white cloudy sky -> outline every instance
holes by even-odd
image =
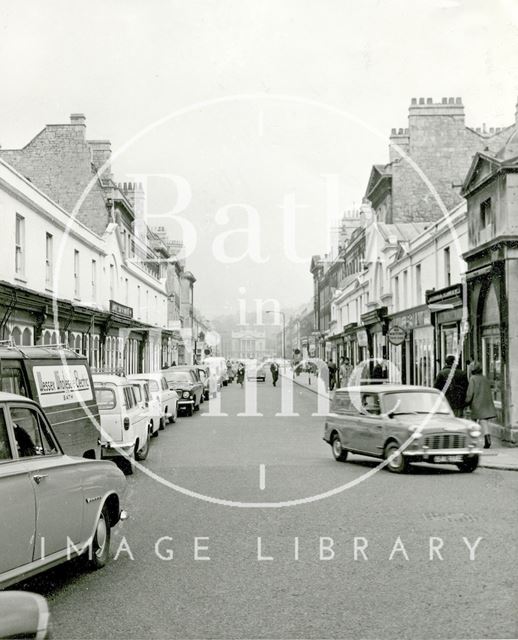
[[[205,0],[20,1],[2,0],[0,19],[0,144],[5,148],[22,146],[47,123],[67,122],[70,112],[86,113],[89,138],[110,138],[114,152],[126,145],[115,161],[116,176],[123,182],[131,174],[174,174],[188,181],[192,197],[182,214],[195,228],[197,241],[188,263],[197,278],[196,304],[210,316],[235,309],[240,287],[245,287],[247,298],[275,298],[288,308],[304,302],[311,296],[310,255],[327,250],[327,211],[336,216],[337,208],[326,196],[325,175],[337,176],[339,211],[360,203],[371,165],[387,161],[387,135],[392,127],[405,127],[410,97],[463,96],[467,125],[505,126],[513,120],[518,88],[518,4],[517,0]],[[215,254],[213,241],[246,225],[245,209],[244,204],[258,213],[259,225],[256,241],[265,263],[248,258],[226,265]],[[174,209],[178,189],[165,178],[153,178],[148,189],[150,214],[162,214]],[[280,203],[291,193],[298,204],[296,228],[289,233],[301,262],[287,258]],[[244,234],[233,233],[225,244],[226,253],[239,257],[249,246]],[[215,215],[218,210],[233,204],[227,224]],[[199,102],[197,109],[175,116],[176,112]],[[179,233],[178,224],[169,221],[171,233]]]

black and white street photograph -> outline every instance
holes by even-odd
[[[518,639],[518,0],[29,0],[0,1],[0,639],[73,640],[447,640]]]

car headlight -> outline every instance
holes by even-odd
[[[188,398],[190,397],[190,393],[188,391],[184,391],[182,394],[183,399],[184,398]]]
[[[470,431],[470,436],[474,438],[477,438],[481,436],[481,431],[479,430],[474,430]]]

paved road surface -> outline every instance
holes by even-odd
[[[86,573],[78,560],[30,581],[24,586],[48,596],[56,624],[55,638],[469,638],[518,637],[517,590],[517,473],[482,469],[469,476],[452,469],[420,466],[404,477],[382,471],[346,491],[325,499],[287,508],[239,508],[222,506],[183,495],[140,472],[129,478],[126,505],[131,518],[116,529],[112,539],[113,552],[125,542],[134,559],[124,550],[103,571]],[[354,456],[345,464],[336,463],[322,438],[322,418],[310,416],[316,409],[316,395],[295,387],[297,418],[278,418],[280,389],[259,382],[259,409],[265,417],[247,418],[236,416],[243,408],[244,391],[235,385],[223,390],[222,407],[230,416],[215,419],[198,414],[168,427],[153,444],[146,467],[167,480],[189,490],[220,499],[241,502],[278,502],[313,496],[362,478],[377,463]],[[442,538],[442,559],[429,560],[430,537]],[[472,562],[463,536],[470,544],[482,537]],[[194,560],[194,544],[198,536],[199,554],[211,560]],[[366,543],[365,557],[358,551],[354,560],[354,537],[360,547]],[[168,535],[158,546],[164,560],[155,553],[156,541]],[[262,555],[273,559],[258,561],[258,537]]]

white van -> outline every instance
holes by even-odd
[[[147,458],[150,440],[150,426],[146,411],[142,409],[137,400],[133,385],[125,376],[105,373],[94,373],[92,377],[99,410],[102,431],[101,436],[101,457],[107,459],[116,459],[121,463],[124,473],[132,474],[132,466],[131,461],[135,459],[141,461]]]
[[[204,365],[209,367],[211,375],[215,377],[220,388],[228,385],[227,361],[224,357],[209,356],[204,359],[203,362]]]

